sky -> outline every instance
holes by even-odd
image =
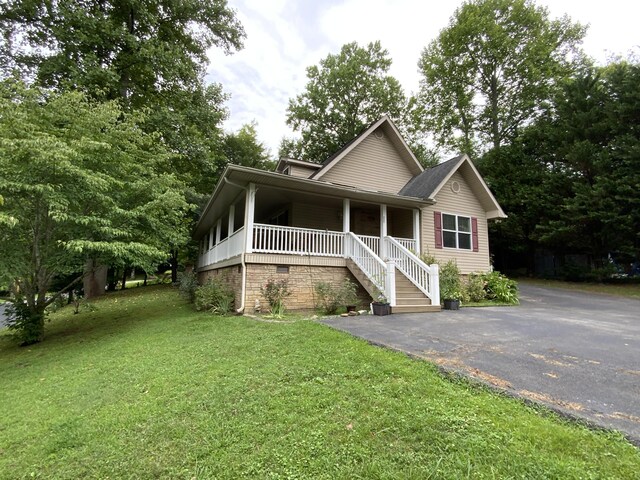
[[[281,138],[298,136],[286,124],[286,110],[290,99],[304,92],[306,81],[306,68],[317,64],[329,54],[338,53],[342,45],[355,41],[362,46],[379,39],[383,48],[387,49],[393,62],[389,73],[400,81],[407,95],[417,90],[420,76],[417,70],[417,62],[422,51],[446,26],[461,0],[228,0],[244,27],[247,37],[241,51],[226,56],[221,50],[212,49],[209,53],[210,62],[205,81],[222,83],[224,89],[231,97],[227,104],[231,114],[223,127],[228,131],[237,131],[242,125],[255,121],[259,138],[275,159]],[[538,0],[537,4],[548,8],[553,19],[566,14],[573,20],[589,26],[583,45],[584,51],[602,65],[612,55],[626,55],[632,51],[640,52],[640,38],[636,24],[640,16],[640,2],[627,0],[609,0],[605,2],[590,0]]]

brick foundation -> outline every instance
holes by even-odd
[[[242,278],[242,265],[235,265],[213,270],[208,270],[203,272],[199,272],[198,277],[199,284],[205,283],[209,278],[220,278],[232,288],[235,295],[234,302],[234,309],[238,309],[241,304]]]

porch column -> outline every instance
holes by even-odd
[[[421,252],[420,229],[420,209],[413,209],[413,237],[415,244],[415,250],[417,255],[419,256]]]
[[[385,238],[387,235],[387,206],[381,203],[380,208],[380,237],[379,256],[384,260],[386,256],[386,251]]]
[[[245,231],[245,253],[251,253],[252,251],[254,222],[256,189],[254,183],[250,183],[246,189],[245,206],[245,217],[244,221]]]
[[[235,206],[233,203],[230,207],[229,211],[228,228],[228,235],[229,237],[233,234],[234,230]]]
[[[209,244],[206,249],[206,250],[210,250],[214,245],[215,244],[214,239],[215,241],[214,232],[214,226],[212,226],[209,233]]]
[[[216,238],[215,243],[216,245],[220,243],[221,237],[221,227],[222,229],[221,222],[222,218],[219,218],[216,225]]]
[[[350,231],[350,199],[346,198],[344,199],[343,200],[343,233],[346,233]]]

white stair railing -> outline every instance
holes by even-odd
[[[386,264],[357,236],[351,232],[347,232],[344,237],[345,257],[352,260],[378,290],[384,294],[391,305],[395,307],[395,288],[392,281],[389,281],[388,268]]]
[[[393,237],[387,236],[385,240],[386,253],[389,259],[395,263],[395,267],[402,273],[419,289],[430,299],[433,305],[440,305],[439,280],[439,269],[437,264],[428,266]]]

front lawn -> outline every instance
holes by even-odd
[[[0,478],[419,478],[636,478],[640,468],[640,452],[616,433],[594,432],[467,383],[443,378],[432,365],[371,345],[312,321],[278,323],[240,317],[214,317],[193,312],[170,287],[160,286],[121,291],[97,302],[97,311],[73,315],[69,308],[52,315],[44,343],[26,348],[16,347],[7,335],[0,336]]]

